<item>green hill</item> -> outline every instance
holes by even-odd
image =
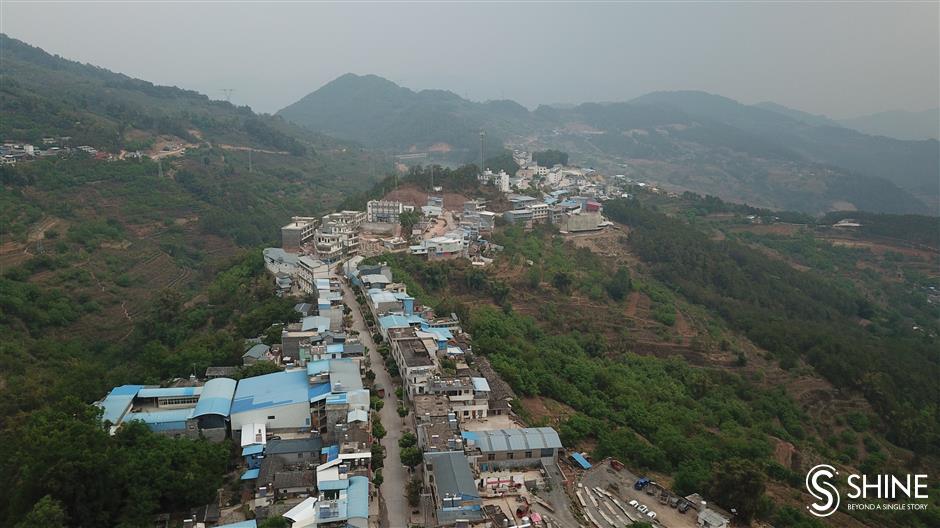
[[[541,106],[532,112],[512,101],[473,102],[446,91],[430,90],[415,92],[376,76],[344,75],[277,113],[306,128],[362,142],[373,147],[397,151],[421,151],[444,144],[452,150],[451,161],[477,161],[480,129],[486,129],[488,141],[506,140],[510,145],[559,149],[571,153],[573,162],[695,191],[762,206],[817,213],[844,208],[900,213],[929,213],[940,201],[940,191],[936,184],[938,145],[936,141],[903,141],[862,134],[823,119],[769,104],[747,106],[730,99],[702,92],[655,92],[625,103],[588,103],[566,107]]]

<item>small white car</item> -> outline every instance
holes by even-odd
[[[629,503],[629,505],[635,508],[636,508],[640,505],[639,504],[637,500],[631,500]]]
[[[651,519],[655,519],[656,517],[656,513],[653,511],[649,511],[647,514],[647,516]]]
[[[646,506],[641,504],[637,508],[638,511],[645,514],[650,509]]]

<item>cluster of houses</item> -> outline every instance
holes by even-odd
[[[301,321],[283,326],[280,343],[269,346],[257,340],[250,341],[242,359],[244,366],[267,361],[283,369],[272,373],[238,379],[239,367],[209,367],[204,382],[193,376],[167,387],[125,385],[116,387],[96,405],[102,408],[104,425],[113,433],[130,422],[140,421],[153,431],[167,436],[240,441],[243,469],[240,478],[242,484],[240,502],[249,505],[259,519],[278,514],[288,518],[297,528],[347,526],[366,528],[368,524],[373,439],[369,390],[362,384],[365,372],[364,347],[344,326],[342,296],[337,280],[315,279],[318,303],[298,303],[295,307]]]
[[[73,147],[69,146],[72,137],[66,136],[62,137],[48,137],[42,138],[42,145],[38,146],[24,142],[5,142],[0,145],[0,163],[11,164],[45,158],[64,156],[75,154],[85,155],[97,159],[107,160],[112,159],[112,155],[106,152],[102,152],[88,145]]]
[[[361,258],[353,258],[344,264],[343,271],[350,282],[361,290],[368,311],[400,374],[404,400],[412,407],[418,447],[423,451],[423,480],[426,502],[423,506],[429,518],[424,521],[426,526],[466,526],[479,525],[504,526],[504,520],[514,518],[514,512],[505,513],[499,505],[505,496],[518,495],[521,487],[535,488],[542,484],[545,467],[557,466],[562,446],[556,430],[547,427],[523,428],[511,414],[512,390],[496,373],[480,358],[474,362],[470,336],[463,331],[456,315],[437,317],[431,309],[420,305],[408,293],[404,284],[396,283],[387,265],[364,265]]]

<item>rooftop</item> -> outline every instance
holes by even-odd
[[[473,441],[473,446],[483,453],[505,451],[523,451],[535,449],[563,448],[556,430],[548,427],[539,428],[511,429],[505,429],[474,431],[466,431],[461,434],[468,443]]]
[[[230,409],[233,414],[253,410],[305,402],[309,401],[307,373],[303,370],[293,370],[246,378],[238,382]]]
[[[434,476],[434,484],[438,491],[438,498],[448,495],[461,497],[465,500],[479,498],[479,493],[477,489],[466,457],[462,451],[446,451],[448,452],[430,453],[424,453],[425,464],[432,466],[431,470]]]

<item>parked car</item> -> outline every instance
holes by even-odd
[[[640,504],[637,508],[637,510],[641,513],[645,513],[650,510],[649,509],[647,506]]]
[[[637,508],[639,505],[638,501],[634,500],[629,501],[629,505],[635,508]]]
[[[645,487],[650,484],[651,480],[645,477],[642,477],[635,482],[634,487],[637,490],[641,490]]]
[[[649,511],[647,514],[647,516],[651,519],[655,519],[656,517],[656,513],[653,511]]]
[[[671,497],[669,500],[669,506],[673,508],[677,508],[678,505],[680,500],[678,497]]]
[[[679,502],[678,509],[678,511],[683,514],[687,512],[691,506],[690,502],[684,499]]]

